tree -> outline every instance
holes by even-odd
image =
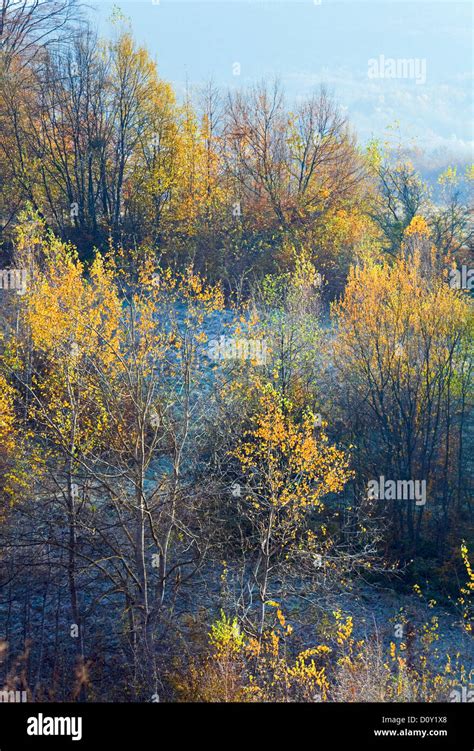
[[[380,228],[385,239],[385,250],[394,257],[398,256],[405,231],[415,216],[423,211],[426,206],[428,196],[426,187],[410,162],[382,152],[378,143],[374,142],[368,147],[368,161],[370,170],[376,181],[377,188],[372,197],[372,205],[369,211],[372,218]]]
[[[47,47],[64,41],[66,33],[72,21],[77,21],[80,11],[80,3],[74,0],[1,0],[0,9],[0,33],[1,43],[0,64],[7,69],[15,58],[21,61],[23,65],[30,63],[38,53]]]
[[[175,597],[181,585],[201,567],[207,544],[202,528],[207,518],[196,513],[201,501],[192,486],[189,468],[199,451],[199,416],[203,409],[201,348],[205,337],[203,325],[206,317],[222,307],[222,291],[207,286],[190,270],[179,278],[142,260],[138,279],[128,278],[112,261],[97,254],[86,274],[74,248],[47,234],[39,245],[31,286],[22,303],[20,335],[9,342],[2,364],[26,415],[22,425],[28,427],[30,455],[38,457],[33,496],[42,500],[41,522],[32,534],[38,546],[51,545],[59,552],[65,550],[72,622],[79,630],[77,644],[81,664],[86,660],[90,623],[82,589],[94,572],[103,579],[100,597],[121,596],[126,617],[123,635],[133,659],[133,690],[140,696],[159,689],[156,648],[159,633],[165,633]],[[22,246],[32,232],[19,232],[18,257],[28,250]],[[24,498],[23,513],[29,515],[34,510]]]
[[[250,596],[254,585],[257,587],[260,613],[257,631],[261,638],[264,631],[266,610],[274,586],[273,582],[281,575],[281,569],[290,559],[294,564],[298,559],[298,551],[303,539],[311,547],[311,534],[307,532],[306,522],[311,512],[322,509],[324,496],[341,491],[351,476],[347,456],[329,442],[323,426],[315,433],[315,418],[310,411],[304,411],[299,420],[291,401],[283,398],[272,387],[268,386],[260,390],[258,408],[233,454],[240,464],[239,480],[242,486],[241,501],[237,500],[237,509],[240,517],[244,520],[243,539],[251,557],[252,577]]]
[[[344,298],[333,307],[338,329],[334,345],[334,362],[338,377],[344,385],[344,394],[337,399],[349,429],[349,437],[356,445],[355,458],[360,457],[365,479],[382,476],[396,480],[424,480],[427,485],[427,507],[408,501],[392,501],[384,508],[399,546],[403,548],[407,536],[410,552],[418,548],[424,516],[434,525],[444,540],[452,523],[453,503],[461,469],[456,448],[465,430],[463,415],[466,389],[470,374],[469,333],[473,313],[465,296],[450,289],[444,277],[426,275],[416,247],[407,260],[399,259],[394,266],[376,264],[352,269]],[[407,242],[419,234],[407,232]],[[411,228],[427,226],[413,221]]]
[[[2,143],[4,160],[22,196],[46,217],[49,223],[66,238],[71,237],[85,247],[95,241],[103,248],[110,233],[115,238],[132,234],[139,240],[160,235],[162,214],[170,200],[175,179],[177,120],[171,88],[158,79],[155,66],[144,49],[136,46],[129,34],[123,33],[115,41],[105,44],[88,28],[83,28],[67,48],[43,51],[41,68],[31,67],[21,76],[12,72],[2,81],[0,107],[6,137]],[[26,88],[27,96],[19,95]]]

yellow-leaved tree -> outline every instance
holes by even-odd
[[[21,429],[30,442],[29,459],[35,496],[62,509],[68,534],[67,570],[72,621],[78,628],[78,655],[83,656],[82,627],[77,588],[77,560],[78,508],[83,500],[79,493],[80,477],[85,461],[103,448],[109,416],[97,383],[97,372],[108,373],[110,378],[120,346],[120,324],[121,304],[116,291],[112,272],[98,253],[90,266],[88,277],[74,247],[60,241],[52,234],[44,233],[44,226],[33,217],[25,217],[17,232],[16,254],[30,269],[28,289],[21,302],[18,334],[7,342],[2,362],[9,381],[21,405],[24,418]],[[34,249],[31,241],[35,237]]]
[[[472,346],[469,341],[472,328],[472,306],[464,293],[450,289],[443,275],[431,276],[433,269],[419,252],[420,237],[425,238],[425,223],[419,219],[406,233],[405,244],[414,246],[406,259],[397,259],[394,264],[371,264],[351,270],[344,298],[332,308],[339,329],[334,342],[334,360],[338,383],[344,383],[344,393],[336,396],[350,430],[348,439],[357,444],[356,457],[365,474],[365,479],[383,477],[397,481],[418,481],[426,483],[426,502],[415,505],[414,500],[379,502],[380,509],[391,522],[392,530],[399,541],[408,539],[408,547],[415,548],[419,541],[423,516],[438,523],[439,534],[445,539],[455,511],[460,509],[463,501],[462,442],[472,369]]]
[[[297,561],[300,541],[305,533],[308,516],[316,510],[322,510],[324,496],[341,492],[352,475],[347,454],[330,443],[325,431],[326,423],[319,425],[311,411],[298,412],[290,401],[282,397],[270,384],[259,388],[258,403],[250,424],[233,453],[240,465],[241,498],[237,498],[239,514],[249,528],[245,537],[253,562],[253,578],[257,585],[260,608],[258,631],[261,638],[265,628],[266,609],[275,579],[281,574],[282,565]]]
[[[15,392],[4,376],[0,372],[0,520],[6,514],[7,508],[13,504],[23,489],[27,487],[27,476],[24,465],[23,439],[21,435],[15,412],[14,404]]]

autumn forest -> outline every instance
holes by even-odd
[[[333,91],[322,82],[311,96],[292,101],[278,77],[224,90],[210,79],[179,92],[160,75],[160,62],[138,43],[125,15],[117,9],[110,21],[110,36],[102,38],[76,0],[0,0],[0,692],[6,702],[458,702],[473,698],[472,598],[473,325],[474,247],[471,204],[474,168],[447,167],[427,179],[394,129],[389,137],[362,142]]]

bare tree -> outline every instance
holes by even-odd
[[[41,49],[64,40],[65,34],[73,21],[77,21],[80,16],[80,3],[76,0],[0,0],[0,35],[3,64],[8,68],[13,58],[17,57],[23,65],[32,60]]]

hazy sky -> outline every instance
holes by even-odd
[[[373,2],[321,0],[320,4],[311,0],[213,0],[161,0],[157,5],[151,0],[90,0],[95,8],[92,12],[102,35],[112,34],[109,18],[115,4],[129,18],[135,36],[156,58],[161,76],[173,84],[178,94],[182,94],[187,79],[190,86],[198,86],[210,78],[222,88],[245,86],[266,76],[278,76],[283,83],[289,103],[308,94],[322,82],[327,83],[346,112],[360,139],[364,141],[373,136],[384,138],[387,127],[398,123],[401,136],[444,158],[446,150],[461,159],[472,159],[473,142],[473,5],[469,2],[388,2],[384,0]],[[384,77],[369,77],[369,65],[376,76],[383,67]],[[413,61],[403,67],[399,60]]]

